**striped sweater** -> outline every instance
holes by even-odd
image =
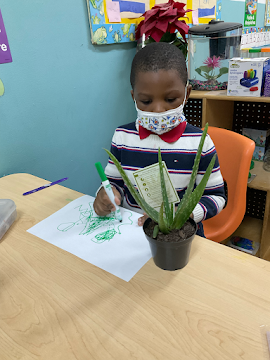
[[[134,186],[133,170],[135,171],[158,162],[158,149],[160,146],[162,157],[166,164],[173,184],[178,193],[180,200],[183,196],[190,180],[193,164],[201,137],[202,130],[187,123],[184,133],[178,140],[172,143],[164,142],[158,135],[152,134],[145,139],[141,140],[137,129],[134,122],[129,124],[118,127],[113,136],[111,147],[111,151],[119,161]],[[210,218],[219,213],[222,209],[225,203],[224,183],[220,170],[218,159],[217,158],[215,164],[207,184],[203,195],[193,212],[195,222],[199,223],[203,220]],[[125,185],[117,169],[110,159],[105,169],[106,175],[111,183],[116,186],[123,196],[124,201],[123,206],[141,212],[141,210]],[[200,182],[213,156],[216,152],[215,147],[209,135],[207,135],[205,141],[202,152],[198,173],[196,180],[196,185]],[[202,227],[200,223],[198,234],[203,235]]]

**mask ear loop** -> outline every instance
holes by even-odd
[[[188,83],[185,87],[185,96],[182,104],[183,108],[185,105],[187,93],[187,89]]]

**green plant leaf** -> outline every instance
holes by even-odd
[[[217,78],[223,75],[228,73],[228,68],[226,67],[221,68],[219,70],[219,74],[214,78]]]
[[[169,234],[170,232],[164,218],[164,206],[163,202],[162,202],[159,213],[158,225],[161,232],[165,234]]]
[[[119,172],[123,179],[131,194],[137,203],[145,212],[151,219],[158,223],[158,219],[159,215],[157,211],[147,204],[146,202],[140,195],[136,190],[126,174],[121,165],[117,159],[109,150],[105,149],[104,149],[107,153],[114,163]]]
[[[168,199],[167,191],[164,177],[164,173],[162,160],[160,148],[159,147],[158,152],[159,169],[160,175],[161,189],[164,206],[166,218],[168,223],[169,228],[172,224],[173,218],[171,215],[171,211],[170,206]]]
[[[173,42],[176,38],[176,33],[165,32],[162,36],[160,40],[160,42],[165,42],[169,43]]]
[[[175,224],[175,228],[177,229],[181,229],[181,228],[185,223],[188,219],[190,215],[201,198],[204,192],[207,183],[210,176],[216,160],[216,154],[214,154],[203,177],[201,181],[193,192],[189,197],[184,208],[183,206],[180,212],[178,212],[178,217],[175,217],[176,221]]]
[[[157,224],[154,228],[153,233],[153,238],[155,239],[157,236],[159,231],[159,227]]]
[[[214,69],[212,67],[204,66],[200,66],[200,69],[205,72],[208,73]]]
[[[204,130],[202,134],[195,159],[189,184],[181,201],[177,209],[174,220],[171,228],[175,228],[175,225],[178,220],[179,214],[182,208],[186,208],[185,207],[188,201],[189,197],[192,192],[194,188],[195,183],[198,170],[200,161],[201,155],[202,150],[206,136],[208,128],[208,123],[206,123]]]
[[[208,80],[213,79],[213,76],[206,73],[205,72],[202,76]]]
[[[210,77],[204,72],[203,74],[201,68],[198,68],[194,70],[198,73],[198,74],[204,78],[208,79]]]
[[[175,207],[174,203],[171,203],[171,215],[173,219],[174,217],[174,205]]]

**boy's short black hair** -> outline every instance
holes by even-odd
[[[187,71],[186,62],[183,54],[181,50],[174,45],[168,43],[162,42],[155,42],[147,45],[139,51],[138,51],[133,60],[131,68],[130,81],[133,90],[135,85],[136,79],[138,72],[145,72],[152,71],[156,72],[160,70],[175,70],[178,72],[181,79],[186,86],[187,80]]]

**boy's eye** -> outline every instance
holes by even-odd
[[[167,102],[172,103],[177,99],[175,98],[169,98],[168,97]]]
[[[151,102],[151,100],[141,100],[141,104],[142,103],[145,105],[149,105]]]

